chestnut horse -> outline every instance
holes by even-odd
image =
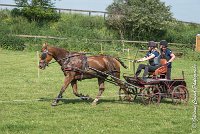
[[[96,74],[99,73],[93,70],[89,69],[83,73],[82,74],[79,72],[71,70],[72,71],[66,70],[68,71],[63,70],[63,67],[66,61],[66,57],[70,55],[73,52],[66,51],[65,49],[54,47],[49,46],[46,42],[42,47],[41,51],[42,53],[40,58],[39,67],[41,69],[45,69],[45,68],[53,58],[56,60],[61,67],[65,76],[64,83],[58,95],[52,103],[52,106],[56,106],[59,101],[62,97],[63,92],[64,92],[70,83],[73,89],[73,93],[77,96],[82,98],[82,99],[87,97],[83,95],[78,93],[77,84],[77,80],[96,78],[98,79],[99,91],[98,95],[97,95],[95,100],[91,104],[96,105],[105,88],[104,85],[105,78],[108,76],[102,75],[101,74],[102,78],[92,74]],[[123,85],[119,80],[120,76],[120,66],[121,64],[124,68],[128,67],[121,61],[117,58],[112,57],[110,56],[102,55],[99,55],[95,56],[88,56],[87,59],[87,63],[89,67],[102,72],[111,74],[114,78],[110,77],[125,91],[125,89]]]

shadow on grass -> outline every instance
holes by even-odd
[[[162,99],[161,99],[160,103],[169,104],[173,104],[172,101],[173,100],[171,100],[167,98],[168,99],[164,98]]]
[[[75,103],[88,102],[89,104],[89,100],[83,100],[79,98],[62,98],[61,97],[60,102],[66,103],[64,104],[71,103]],[[43,97],[38,100],[38,101],[47,102],[51,102],[49,103],[53,102],[54,98],[49,98]]]
[[[145,105],[140,98],[138,98],[133,101],[124,101],[113,99],[100,99],[98,102],[98,104],[105,103],[114,103],[126,105],[131,105],[138,104]],[[84,103],[92,104],[90,103],[92,103],[94,99],[84,100],[83,100],[80,98],[62,98],[58,104],[58,105],[69,104]],[[160,104],[174,105],[170,99],[163,98],[160,102]],[[43,98],[38,99],[38,101],[45,102],[47,102],[52,103],[54,99],[50,98],[43,97]],[[158,104],[152,104],[155,105],[160,105]]]
[[[90,104],[92,103],[94,99],[84,100],[83,100],[80,98],[62,98],[58,104],[58,105],[67,104],[71,104],[82,103],[86,103]],[[100,99],[97,104],[106,103],[111,103],[126,104],[133,104],[136,102],[123,101],[112,99]],[[54,99],[45,97],[41,97],[43,98],[39,98],[38,101],[43,102],[47,102],[52,103]],[[63,103],[60,103],[61,102]]]

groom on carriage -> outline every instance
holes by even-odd
[[[166,40],[162,40],[161,42],[160,40],[160,46],[161,58],[163,58],[167,60],[167,73],[166,76],[167,74],[167,79],[171,79],[171,73],[172,63],[175,58],[175,54],[168,48],[168,42]]]

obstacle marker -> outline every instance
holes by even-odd
[[[195,50],[198,52],[200,52],[200,34],[197,34],[196,37],[196,45]]]

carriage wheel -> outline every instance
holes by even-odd
[[[152,103],[159,104],[161,99],[161,95],[160,90],[157,86],[150,86],[142,90],[142,94],[140,95],[142,95],[142,99],[143,103],[147,105],[148,104]]]
[[[172,101],[174,104],[183,103],[187,104],[187,103],[189,99],[189,95],[188,91],[186,87],[182,85],[178,85],[180,86],[177,86],[173,89],[172,94]]]
[[[133,101],[135,100],[137,96],[136,93],[137,89],[135,90],[131,88],[126,88],[129,89],[125,91],[128,93],[124,93],[126,92],[121,88],[119,90],[119,100],[122,101],[130,101],[128,102]]]

